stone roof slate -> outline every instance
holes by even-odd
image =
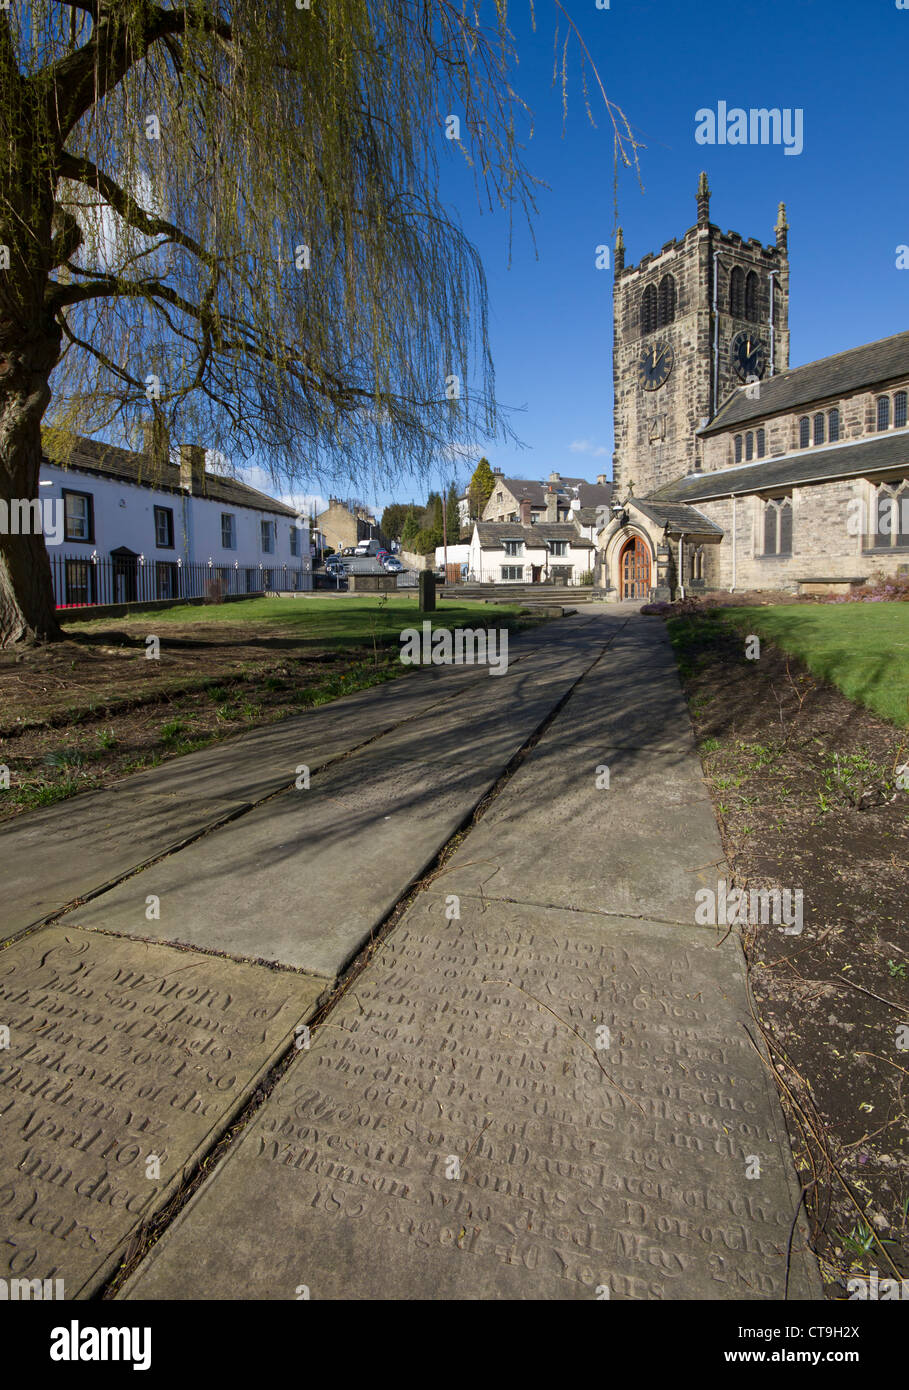
[[[50,465],[93,474],[171,493],[186,495],[180,481],[180,466],[169,462],[157,468],[147,453],[132,451],[79,436],[66,459],[52,458],[45,453],[44,461]],[[204,475],[205,490],[193,495],[232,506],[241,506],[295,518],[298,513],[284,504],[232,478],[206,471]]]
[[[738,494],[761,492],[778,487],[822,482],[903,468],[909,471],[909,430],[900,430],[822,448],[813,448],[747,465],[691,475],[666,485],[648,496],[647,501],[652,503],[675,502],[691,503]]]
[[[721,406],[710,422],[697,433],[703,436],[712,435],[734,426],[871,386],[878,386],[890,380],[909,375],[909,332],[903,332],[796,368],[792,368],[762,380],[756,400],[749,398],[746,387],[738,388]]]

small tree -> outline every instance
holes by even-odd
[[[480,518],[491,495],[495,486],[495,478],[487,458],[482,456],[472,476],[469,488],[471,515],[476,518]]]
[[[460,534],[461,524],[458,503],[458,487],[453,482],[449,488],[446,500],[446,522],[449,545],[457,541]]]
[[[406,519],[402,528],[401,537],[402,546],[406,549],[412,549],[414,541],[420,529],[419,523],[415,514],[413,506],[410,506],[407,511]]]

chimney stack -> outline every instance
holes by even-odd
[[[546,519],[547,523],[554,523],[558,522],[558,494],[551,486],[545,494],[546,508]]]
[[[205,465],[205,448],[198,445],[184,443],[180,445],[180,483],[182,488],[192,496],[204,496],[206,492]]]
[[[607,475],[603,474],[599,474],[597,477],[597,484],[601,486],[607,485]]]
[[[551,472],[549,476],[549,480],[550,484],[557,483],[561,481],[561,475],[557,472]]]
[[[520,501],[520,520],[522,525],[528,526],[532,524],[532,505],[530,499],[524,499]]]

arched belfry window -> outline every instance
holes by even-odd
[[[662,327],[670,324],[674,321],[676,312],[676,284],[673,276],[668,274],[661,279],[659,286],[659,326]]]
[[[734,317],[740,318],[744,316],[745,294],[745,280],[744,273],[740,267],[734,267],[730,275],[729,294],[729,312]]]
[[[745,283],[745,291],[744,316],[750,322],[755,322],[759,319],[758,308],[758,291],[759,281],[757,273],[753,270],[748,272]]]
[[[657,328],[657,311],[658,307],[657,290],[655,284],[649,284],[644,289],[641,301],[641,334],[649,334]]]

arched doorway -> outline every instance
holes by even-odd
[[[620,559],[620,579],[622,599],[645,599],[649,597],[651,582],[651,560],[649,548],[644,540],[638,536],[634,536],[624,545]]]

